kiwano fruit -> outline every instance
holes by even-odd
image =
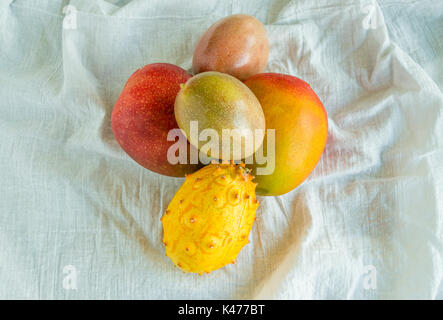
[[[213,163],[187,176],[184,183],[174,196],[161,220],[163,225],[164,235],[163,242],[166,248],[166,254],[178,268],[186,272],[199,273],[208,273],[230,263],[234,263],[237,256],[245,244],[249,242],[249,234],[256,216],[256,211],[259,205],[255,193],[256,183],[252,182],[253,177],[243,164],[236,165],[232,162],[219,164]]]

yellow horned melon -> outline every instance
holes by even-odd
[[[166,248],[166,254],[181,270],[200,274],[212,271],[234,262],[241,249],[249,242],[249,234],[255,219],[258,203],[255,192],[256,183],[252,182],[253,177],[242,164],[236,165],[232,163],[211,164],[192,174],[187,175],[184,183],[174,196],[161,220],[163,225],[164,235],[163,242]]]

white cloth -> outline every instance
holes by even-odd
[[[168,299],[172,298],[199,299],[269,298],[274,299],[326,299],[443,298],[443,77],[443,1],[405,1],[309,0],[287,1],[191,1],[169,0],[102,1],[2,0],[0,4],[0,298],[81,299]],[[160,217],[183,180],[161,176],[139,166],[122,151],[112,134],[109,116],[127,78],[139,67],[154,62],[168,62],[190,69],[194,45],[207,27],[217,20],[233,13],[253,14],[266,25],[271,45],[268,71],[295,75],[309,82],[325,105],[329,119],[329,138],[322,158],[312,175],[297,189],[283,196],[262,198],[257,220],[250,235],[251,243],[241,251],[237,263],[203,276],[181,273],[165,255]]]

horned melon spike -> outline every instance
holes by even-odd
[[[171,201],[162,220],[165,243],[166,255],[183,271],[201,274],[215,270],[233,262],[245,244],[249,242],[248,238],[255,218],[258,205],[256,201],[255,185],[252,181],[253,178],[242,163],[227,162],[221,163],[212,163],[192,174],[187,176],[185,183],[181,186]],[[179,202],[185,198],[184,204]]]

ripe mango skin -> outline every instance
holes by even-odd
[[[281,195],[291,191],[304,181],[313,170],[320,159],[326,144],[328,133],[328,120],[325,108],[318,97],[307,82],[289,75],[270,73],[264,73],[253,76],[244,82],[257,97],[262,107],[266,119],[267,129],[275,129],[275,171],[269,175],[257,175],[256,170],[260,165],[256,164],[252,165],[254,175],[256,175],[255,181],[258,183],[257,190],[258,195],[270,196]],[[267,136],[263,143],[264,154],[267,148]]]
[[[157,63],[144,66],[133,73],[127,81],[114,107],[111,118],[113,132],[116,139],[125,152],[140,165],[154,172],[173,177],[182,177],[187,173],[193,172],[199,169],[200,165],[184,164],[172,164],[168,162],[167,153],[170,146],[176,142],[166,140],[169,131],[178,127],[174,114],[174,101],[182,83],[186,82],[191,76],[183,69],[175,65],[164,63]],[[189,143],[188,146],[188,156],[189,154]]]
[[[255,192],[255,183],[251,181],[253,177],[245,170],[244,165],[224,164],[211,164],[188,176],[171,201],[166,212],[161,219],[163,225],[164,235],[163,242],[166,248],[166,254],[177,267],[186,272],[197,273],[208,273],[235,261],[237,256],[245,244],[249,242],[248,237],[254,221],[259,203],[256,199]]]
[[[207,71],[216,71],[229,74],[243,81],[253,75],[264,71],[268,60],[269,52],[269,43],[265,29],[261,22],[251,15],[237,14],[222,19],[213,24],[202,36],[196,46],[193,57],[193,70],[195,74]]]
[[[261,146],[263,136],[255,142],[250,151],[246,146],[248,134],[253,135],[257,128],[263,133],[265,129],[265,118],[259,102],[255,96],[243,82],[227,74],[216,72],[203,72],[189,79],[181,89],[175,100],[174,112],[178,125],[184,132],[191,144],[199,149],[208,142],[200,139],[196,142],[191,134],[191,121],[198,121],[198,134],[207,129],[215,130],[219,138],[219,149],[218,154],[208,153],[210,157],[226,160],[239,160],[250,156]],[[233,148],[234,143],[230,143],[230,139],[222,139],[224,129],[246,130],[236,135],[236,140],[241,144],[242,156],[235,156]],[[230,157],[222,155],[223,143],[227,151],[231,150]]]

